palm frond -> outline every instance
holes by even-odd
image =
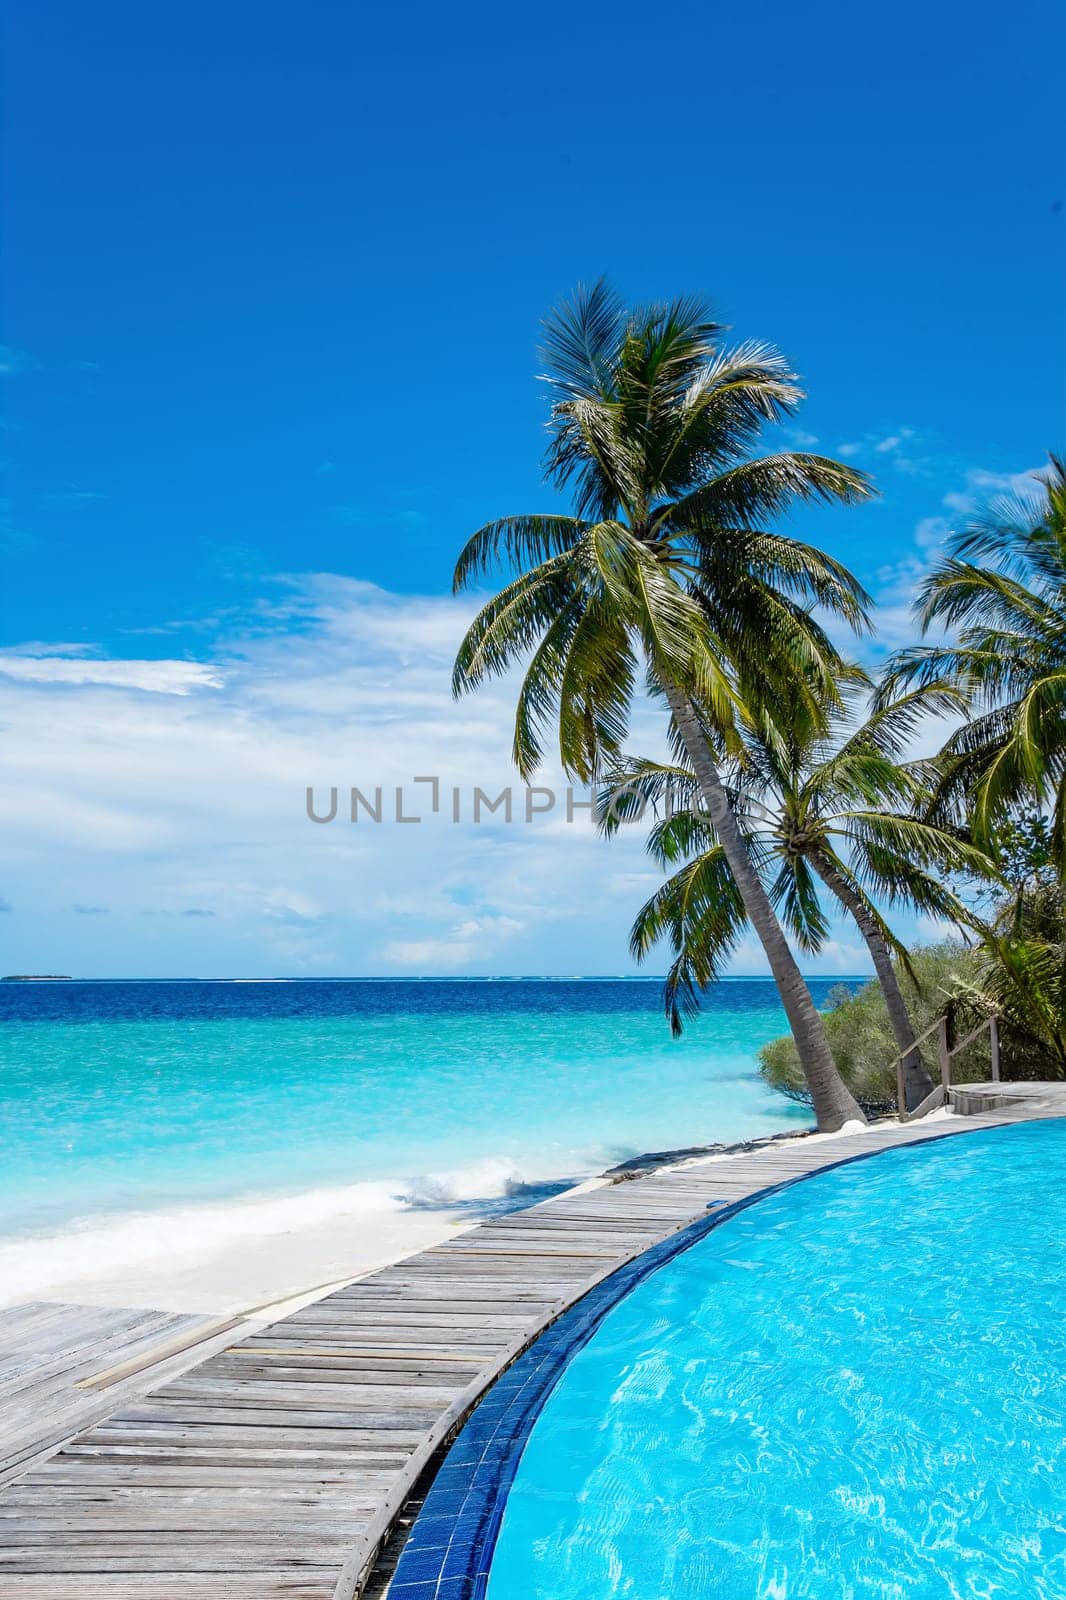
[[[482,608],[469,627],[459,648],[453,671],[452,688],[456,697],[476,687],[487,678],[501,673],[534,647],[558,614],[569,607],[575,596],[575,576],[569,554],[555,557],[513,581]]]
[[[680,764],[659,763],[642,758],[622,758],[606,769],[595,799],[595,814],[600,830],[610,837],[622,824],[641,820],[649,806],[657,814],[660,807],[668,814],[695,809],[699,802],[699,787],[692,770]]]
[[[825,502],[854,503],[870,497],[875,492],[867,475],[827,458],[798,452],[781,452],[775,455],[741,462],[657,511],[654,527],[676,532],[732,528],[759,534],[767,521],[788,513],[795,503]]]
[[[814,954],[820,950],[829,932],[829,922],[821,905],[817,884],[808,862],[801,856],[786,855],[781,860],[777,874],[770,887],[771,900],[781,912],[784,922],[799,946],[805,953]]]
[[[634,958],[642,962],[660,940],[666,939],[675,955],[664,989],[664,1006],[675,1037],[681,1034],[685,1020],[697,1014],[703,990],[721,971],[745,927],[746,913],[720,844],[700,855],[663,884],[639,911],[631,931],[630,946]]]
[[[528,515],[507,517],[487,523],[472,535],[458,557],[453,578],[453,589],[457,593],[498,565],[506,565],[521,571],[570,549],[578,542],[587,525],[578,519],[561,515]]]
[[[540,354],[545,368],[544,378],[560,398],[597,396],[607,399],[613,395],[618,346],[626,321],[625,305],[602,276],[591,286],[579,285],[572,296],[560,303],[543,322]]]

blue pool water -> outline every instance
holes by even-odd
[[[1066,1121],[1055,1121],[952,1138],[840,1167],[760,1201],[723,1224],[633,1288],[571,1359],[532,1427],[509,1492],[489,1575],[488,1600],[960,1600],[1061,1600],[1066,1593]]]
[[[74,1220],[214,1204],[249,1195],[311,1195],[361,1186],[367,1207],[401,1198],[441,1203],[496,1194],[512,1184],[586,1173],[642,1150],[764,1134],[809,1123],[809,1113],[765,1089],[755,1074],[754,1051],[786,1026],[771,983],[739,980],[712,990],[705,1017],[675,1043],[660,1012],[659,985],[653,981],[517,982],[306,982],[247,984],[184,982],[0,984],[0,1239],[62,1229]],[[830,985],[813,986],[822,1000]]]

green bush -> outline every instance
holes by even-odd
[[[898,1052],[878,982],[872,979],[857,989],[842,984],[831,992],[825,1024],[833,1054],[844,1081],[868,1115],[896,1111],[895,1060]],[[976,983],[980,970],[977,953],[951,941],[914,950],[910,955],[918,985],[901,969],[900,983],[917,1036],[947,1010],[959,986]],[[791,1034],[765,1044],[759,1052],[759,1071],[769,1085],[798,1101],[810,1101]],[[955,1081],[978,1081],[990,1075],[990,1053],[987,1035],[980,1037],[952,1060],[952,1076]],[[935,1083],[939,1081],[935,1035],[921,1047]],[[976,1019],[960,1012],[954,1024],[957,1036],[964,1036]]]
[[[1066,1079],[1066,886],[1047,876],[1030,876],[1010,901],[998,907],[995,921],[983,931],[976,982],[960,987],[959,1009],[976,1017],[996,1015],[1001,1019],[1004,1076],[1020,1079]]]

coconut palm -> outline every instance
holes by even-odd
[[[839,711],[827,729],[809,719],[799,695],[755,712],[728,788],[733,813],[768,886],[770,898],[801,950],[816,954],[830,930],[819,889],[827,890],[859,928],[881,986],[892,1031],[904,1061],[906,1104],[913,1110],[934,1086],[920,1056],[895,966],[910,960],[872,898],[966,925],[970,913],[940,877],[947,873],[990,876],[993,864],[956,831],[922,820],[915,813],[925,796],[917,775],[900,760],[917,722],[934,698],[929,687],[877,709],[857,728]],[[598,798],[602,825],[609,833],[651,804],[665,804],[667,814],[651,831],[648,847],[663,867],[685,862],[639,911],[630,939],[634,955],[640,960],[665,936],[675,952],[664,995],[674,1031],[699,1005],[703,987],[718,971],[748,921],[733,887],[714,819],[700,814],[697,787],[690,767],[633,760],[620,762]],[[959,697],[950,687],[939,686],[936,697],[941,710],[956,709]],[[867,684],[861,669],[852,668],[841,676],[856,692]]]
[[[901,686],[951,678],[967,696],[972,715],[948,740],[939,758],[935,794],[940,814],[961,818],[971,812],[974,837],[990,847],[1013,806],[1041,803],[1052,807],[1051,849],[1060,875],[1066,879],[1066,460],[1052,454],[1047,474],[1034,480],[1033,493],[1000,496],[966,522],[949,543],[948,554],[923,584],[918,603],[923,629],[946,623],[957,631],[953,644],[914,647],[896,655],[885,681],[886,698],[897,694]]]
[[[750,454],[764,425],[789,416],[802,394],[783,357],[763,344],[721,345],[721,328],[704,304],[684,299],[628,312],[602,281],[561,306],[546,322],[543,352],[553,404],[545,465],[548,481],[573,493],[573,512],[503,517],[479,529],[460,553],[455,588],[471,585],[499,561],[518,573],[478,614],[459,649],[453,680],[457,695],[526,659],[516,710],[514,757],[523,777],[536,771],[549,727],[555,727],[566,773],[588,782],[621,750],[642,663],[650,689],[668,703],[673,731],[693,769],[705,804],[714,810],[733,882],[766,953],[797,1043],[820,1127],[835,1127],[862,1114],[836,1072],[822,1023],[727,801],[714,746],[739,749],[743,707],[738,687],[758,664],[768,685],[798,678],[809,687],[812,715],[833,698],[838,653],[810,611],[818,603],[857,628],[865,624],[866,595],[846,568],[807,544],[768,530],[767,524],[800,501],[857,501],[871,492],[864,476],[823,456],[787,451],[754,459]]]

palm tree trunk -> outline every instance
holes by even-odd
[[[867,945],[884,998],[894,1038],[901,1053],[905,1052],[903,1063],[906,1110],[914,1110],[935,1087],[922,1059],[889,949],[879,927],[864,900],[830,860],[815,852],[807,857],[813,869],[852,917]]]
[[[790,1025],[820,1131],[833,1131],[850,1121],[865,1122],[864,1114],[839,1075],[828,1043],[824,1023],[790,949],[729,804],[727,795],[690,699],[672,684],[662,683],[675,722],[750,921],[762,945]]]

